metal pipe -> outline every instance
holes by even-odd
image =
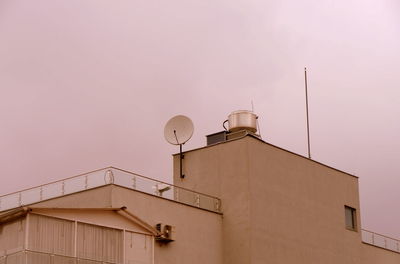
[[[309,119],[308,102],[308,95],[307,74],[307,70],[308,69],[304,68],[305,82],[305,87],[306,103],[306,107],[307,125],[307,131],[308,149],[308,158],[311,159],[310,146],[310,140],[309,123]]]
[[[183,158],[182,149],[182,144],[178,145],[180,146],[180,177],[181,179],[185,178],[185,175],[183,173],[182,162]]]

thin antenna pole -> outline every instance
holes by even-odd
[[[308,158],[311,159],[310,144],[310,138],[309,123],[309,119],[308,102],[308,93],[307,70],[305,66],[304,70],[305,82],[305,87],[306,103],[306,107],[307,125],[307,130],[308,148]]]

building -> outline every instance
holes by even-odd
[[[254,132],[245,130],[229,133],[223,132],[212,135],[207,146],[185,152],[183,165],[184,179],[180,173],[180,154],[174,155],[174,186],[126,171],[111,167],[0,197],[0,264],[124,263],[129,264],[252,264],[265,263],[346,264],[400,263],[400,241],[369,232],[361,229],[358,187],[358,178],[349,174],[264,142]]]

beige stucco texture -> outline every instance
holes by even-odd
[[[314,264],[361,263],[361,247],[358,182],[358,178],[351,175],[266,143],[254,137],[246,137],[186,152],[184,156],[184,179],[179,178],[179,155],[174,156],[175,184],[180,186],[220,197],[222,202],[223,220],[224,264],[258,263],[301,263]],[[347,230],[345,223],[345,205],[357,209],[357,231]]]

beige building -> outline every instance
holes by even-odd
[[[209,146],[184,152],[183,166],[184,178],[180,177],[179,161],[181,155],[174,155],[174,186],[116,168],[110,167],[56,182],[0,197],[0,264],[81,264],[112,263],[137,264],[255,264],[262,263],[285,264],[291,263],[302,264],[350,264],[400,263],[400,241],[386,237],[361,229],[358,184],[359,178],[267,143],[251,132],[241,131],[233,133],[221,133],[209,136]]]

